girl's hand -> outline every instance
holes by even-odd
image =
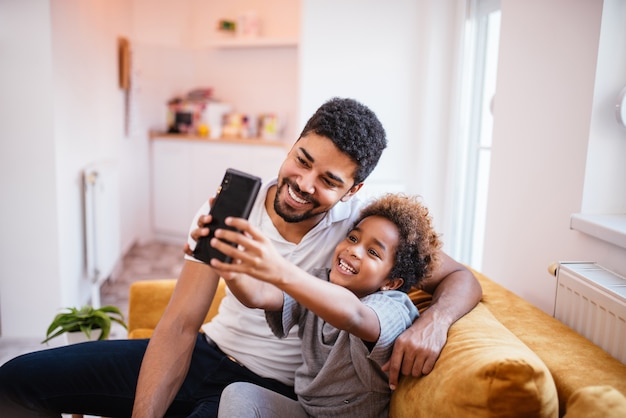
[[[232,263],[225,263],[212,258],[210,265],[223,275],[227,275],[231,273],[243,273],[263,281],[276,284],[282,278],[288,264],[286,260],[278,253],[272,244],[258,229],[254,227],[245,219],[229,217],[225,220],[226,224],[235,228],[242,233],[223,229],[215,230],[215,238],[210,242],[212,246],[233,259]],[[235,243],[238,247],[234,247],[222,241],[223,240]]]

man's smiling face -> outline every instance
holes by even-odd
[[[338,149],[330,139],[310,132],[295,143],[280,169],[277,190],[274,202],[274,211],[287,222],[298,222],[317,217],[321,219],[328,210],[344,197],[348,198],[359,189],[358,185],[354,185],[354,175],[357,165],[349,156]]]

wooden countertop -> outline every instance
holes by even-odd
[[[284,141],[263,139],[259,138],[233,138],[227,137],[216,139],[212,139],[208,137],[202,137],[197,135],[187,134],[176,134],[160,132],[150,132],[149,136],[151,140],[158,139],[174,139],[192,141],[196,141],[216,143],[246,144],[260,146],[278,146],[288,148],[292,145]]]

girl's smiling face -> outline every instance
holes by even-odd
[[[378,216],[369,216],[362,220],[355,228],[350,231],[345,239],[337,245],[334,254],[333,263],[329,277],[331,282],[349,289],[359,297],[363,297],[378,290],[390,281],[390,274],[394,263],[396,251],[399,240],[399,231],[395,224],[386,218]]]

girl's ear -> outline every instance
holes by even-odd
[[[404,283],[404,279],[402,278],[395,278],[391,279],[387,279],[383,285],[381,286],[381,290],[395,290],[401,287]]]

